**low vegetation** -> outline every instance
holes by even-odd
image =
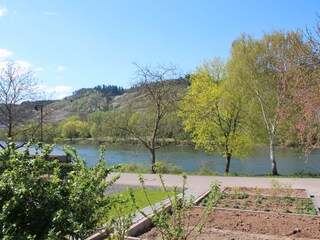
[[[318,213],[312,199],[308,198],[307,193],[303,190],[296,190],[291,188],[293,187],[289,184],[284,184],[274,179],[272,181],[271,187],[268,189],[251,188],[233,187],[227,188],[223,191],[218,194],[218,200],[215,207],[222,208],[245,210],[258,211],[282,213],[304,214],[311,215],[317,215]],[[207,203],[205,198],[201,204],[205,206]]]
[[[121,199],[121,203],[120,201],[115,201],[115,204],[113,205],[111,210],[109,214],[110,216],[119,217],[121,216],[119,209],[121,206],[121,211],[125,212],[127,214],[132,213],[132,214],[141,209],[159,202],[165,199],[169,196],[171,197],[174,193],[175,192],[168,190],[170,191],[166,192],[163,190],[155,190],[145,189],[147,190],[133,188],[135,189],[128,189],[124,192],[119,193],[110,195],[108,196],[112,199]],[[131,197],[130,196],[131,193],[136,202],[134,204]],[[147,195],[148,199],[144,196]],[[136,207],[137,205],[138,209]]]

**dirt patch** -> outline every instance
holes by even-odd
[[[320,216],[302,216],[285,214],[256,212],[236,210],[214,209],[207,219],[201,234],[197,239],[207,240],[208,239],[279,239],[319,239],[320,233]],[[192,223],[196,223],[198,219],[203,213],[203,208],[199,207],[194,207],[190,216],[190,227]],[[151,240],[157,239],[157,232],[154,227],[152,230],[140,236],[139,238]]]
[[[304,189],[293,189],[289,187],[285,188],[277,187],[279,188],[260,188],[254,187],[256,188],[246,187],[228,187],[223,190],[223,192],[231,194],[238,194],[244,192],[250,195],[255,195],[272,196],[285,197],[287,196],[301,198],[307,198],[309,197],[307,191]]]
[[[274,189],[233,188],[229,188],[222,194],[227,194],[229,197],[222,197],[218,203],[218,207],[212,211],[206,221],[201,234],[197,239],[207,240],[208,239],[237,239],[241,240],[254,239],[320,239],[320,216],[316,215],[309,215],[287,214],[283,212],[300,212],[312,214],[317,214],[311,200],[307,196],[306,190],[291,190],[285,193],[283,189],[275,195]],[[194,226],[203,214],[204,208],[200,207],[194,207],[191,212],[189,226]],[[148,232],[140,236],[140,238],[150,240],[159,239],[157,230],[154,228]],[[266,211],[266,206],[268,206],[267,212],[253,211],[258,210]],[[257,199],[262,202],[256,204]],[[228,209],[222,207],[227,207],[224,205],[228,205]],[[307,205],[304,201],[308,202]],[[235,210],[233,206],[236,206]]]
[[[220,195],[220,199],[216,206],[216,207],[221,208],[226,208],[246,210],[270,212],[304,214],[317,215],[317,211],[312,200],[309,198],[307,198],[307,192],[301,189],[299,190],[291,190],[287,192],[283,191],[279,192],[272,189],[244,188],[226,188]]]

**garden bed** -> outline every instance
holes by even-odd
[[[227,208],[236,209],[268,212],[285,213],[304,214],[317,215],[317,210],[312,200],[308,196],[306,190],[300,189],[283,190],[251,188],[226,188],[221,194],[220,199],[216,206],[218,208]]]
[[[221,197],[216,208],[212,210],[206,221],[201,234],[197,239],[260,239],[319,239],[320,233],[320,218],[312,201],[305,190],[288,189],[280,188],[261,189],[255,188],[227,188],[221,193]],[[190,226],[197,223],[198,219],[203,215],[204,207],[194,207],[191,212],[190,221]],[[139,237],[142,239],[157,239],[157,230],[154,228]]]

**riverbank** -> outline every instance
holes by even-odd
[[[166,168],[170,170],[177,169],[173,166],[180,168],[180,172],[185,172],[189,174],[206,175],[223,175],[225,168],[225,159],[219,154],[206,152],[200,149],[196,149],[192,146],[183,146],[179,147],[170,145],[161,148],[157,150],[156,155],[157,161],[170,164]],[[311,153],[308,160],[305,158],[304,154],[297,150],[293,149],[276,148],[276,157],[278,165],[278,172],[282,175],[297,175],[301,176],[313,174],[318,175],[320,172],[320,150],[316,150]],[[129,167],[132,168],[132,172],[150,172],[150,153],[142,144],[132,145],[127,145],[107,144],[105,153],[104,158],[108,165],[128,164]],[[240,176],[241,175],[251,176],[260,175],[269,175],[271,172],[271,166],[269,158],[269,151],[268,147],[256,147],[246,159],[232,158],[230,168],[230,175]],[[100,153],[99,150],[99,145],[87,144],[69,144],[76,149],[81,158],[85,159],[89,167],[92,167],[98,163]],[[55,148],[56,154],[63,153],[62,149],[65,144],[58,144]],[[143,171],[139,170],[139,165],[146,169]]]
[[[139,140],[135,138],[117,138],[107,137],[102,139],[84,138],[86,139],[80,138],[73,138],[72,140],[68,139],[62,139],[64,138],[59,139],[59,143],[64,144],[79,144],[106,145],[134,145],[141,144]],[[194,143],[190,140],[179,140],[171,138],[167,138],[165,139],[159,139],[158,142],[161,145],[166,146],[170,145],[183,147],[184,146],[194,146]]]

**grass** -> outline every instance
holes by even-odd
[[[298,172],[291,175],[285,175],[277,174],[279,175],[267,174],[259,174],[255,175],[245,174],[231,173],[227,174],[219,173],[207,167],[202,167],[197,171],[189,173],[188,172],[189,175],[208,176],[228,176],[241,177],[274,178],[320,178],[320,173],[316,174],[310,173],[306,173]],[[159,173],[166,174],[180,174],[183,172],[182,168],[173,164],[169,162],[163,161],[157,161],[160,167],[159,169]],[[133,173],[150,173],[150,167],[139,164],[131,163],[127,163],[129,164],[123,164],[122,172]]]
[[[172,163],[165,161],[156,161],[157,173],[170,174],[180,174],[183,172],[181,167],[173,165]],[[129,173],[150,173],[150,167],[141,165],[142,164],[129,163],[127,164],[123,164],[123,169],[122,167],[121,171]]]
[[[122,202],[114,205],[116,206],[112,208],[110,214],[112,216],[119,216],[123,215],[120,212],[127,214],[136,212],[138,209],[135,208],[129,194],[129,191],[125,191],[117,194],[113,194],[109,196],[114,199],[118,199]],[[146,192],[151,204],[154,204],[160,201],[164,200],[168,198],[168,193],[171,197],[174,193],[170,191],[166,192],[163,190],[146,190]],[[133,189],[135,198],[138,206],[141,209],[150,205],[142,189]]]

